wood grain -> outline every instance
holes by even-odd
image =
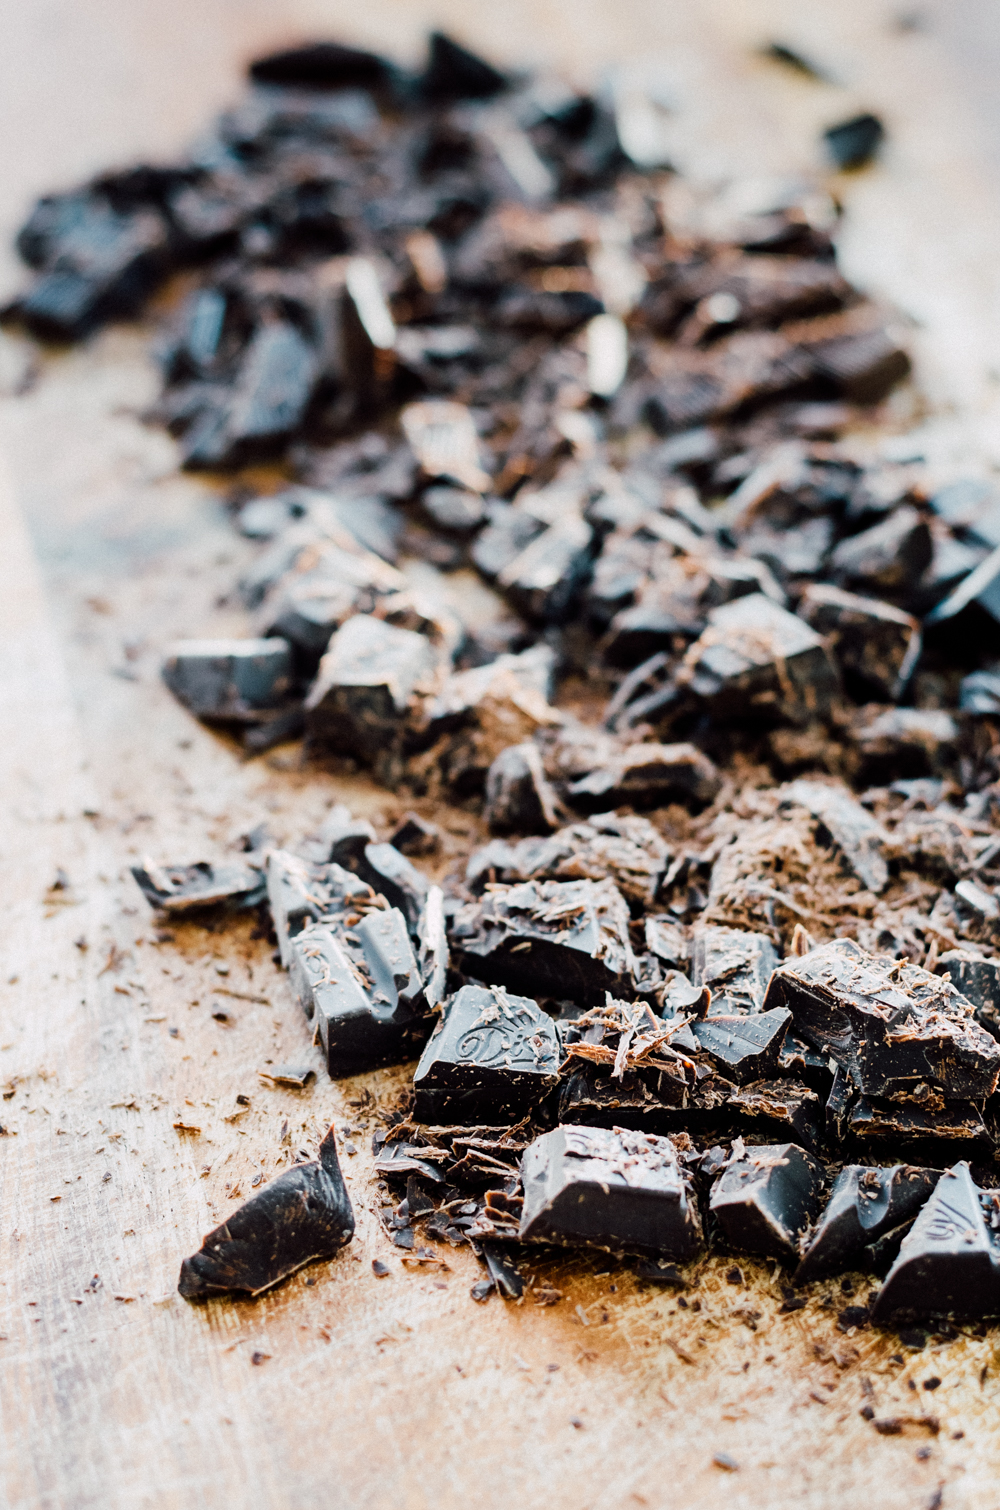
[[[37,358],[8,337],[0,349],[3,579],[0,601],[0,904],[4,921],[0,1042],[0,1479],[2,1504],[14,1507],[401,1507],[710,1507],[993,1507],[996,1503],[996,1332],[912,1353],[870,1331],[840,1332],[836,1315],[852,1298],[833,1285],[802,1310],[783,1314],[780,1281],[768,1267],[705,1262],[685,1300],[575,1255],[538,1273],[564,1295],[554,1307],[472,1303],[473,1259],[444,1248],[447,1271],[407,1272],[376,1221],[364,1092],[389,1103],[406,1074],[396,1070],[333,1085],[321,1076],[304,1092],[265,1088],[257,1069],[315,1055],[284,980],[247,920],[214,932],[186,924],[161,943],[126,868],[136,855],[189,858],[222,851],[264,816],[277,838],[295,841],[336,797],[388,826],[400,804],[368,782],[301,768],[296,746],[254,762],[186,717],[158,682],[159,647],[175,633],[243,631],[241,613],[219,602],[251,548],[233,536],[218,494],[173,470],[173,444],[139,420],[156,387],[143,330],[113,330],[73,353]],[[948,49],[944,7],[928,6],[929,30],[899,34],[890,6],[712,2],[696,7],[631,0],[537,0],[475,8],[440,0],[432,15],[499,57],[562,62],[582,78],[618,59],[662,48],[699,97],[702,169],[806,168],[816,128],[858,102],[885,110],[893,136],[883,166],[847,184],[847,261],[855,278],[897,299],[914,326],[936,457],[995,454],[998,209],[982,126]],[[188,0],[139,8],[117,0],[5,0],[0,116],[10,169],[0,196],[3,240],[33,193],[134,152],[174,152],[235,89],[241,62],[256,50],[333,24],[319,0]],[[354,1131],[358,1155],[344,1159],[359,1224],[351,1249],[258,1302],[189,1307],[174,1294],[179,1262],[246,1192],[300,1147],[312,1151],[329,1120]],[[375,0],[343,30],[403,54],[415,53],[432,8],[402,0]],[[752,58],[752,44],[776,34],[827,59],[843,84],[815,92]],[[455,812],[443,871],[467,848],[470,818]],[[907,1420],[896,1436],[879,1435],[859,1411]],[[371,1274],[374,1256],[390,1263],[388,1279]],[[252,1103],[235,1121],[237,1092]]]

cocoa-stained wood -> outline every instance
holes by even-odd
[[[0,595],[0,902],[4,924],[0,1048],[0,1502],[26,1507],[359,1507],[709,1507],[990,1507],[996,1504],[998,1354],[993,1331],[911,1353],[888,1334],[838,1329],[838,1313],[865,1300],[866,1283],[820,1285],[805,1308],[787,1310],[772,1265],[713,1258],[682,1298],[579,1254],[539,1267],[523,1304],[469,1299],[481,1269],[467,1253],[439,1246],[445,1266],[407,1267],[381,1231],[368,1149],[375,1101],[389,1105],[406,1076],[393,1070],[331,1084],[283,977],[248,919],[211,931],[188,921],[162,942],[127,867],[143,855],[182,860],[222,854],[264,817],[276,838],[294,843],[336,797],[389,832],[403,804],[362,779],[300,768],[295,745],[255,761],[191,721],[158,681],[159,646],[178,634],[246,632],[243,614],[218,601],[252,548],[234,535],[213,487],[175,474],[173,443],[138,419],[157,389],[143,331],[117,329],[72,353],[36,358],[9,336],[0,341],[3,585]],[[925,391],[963,406],[949,433],[988,441],[1000,323],[994,289],[1000,214],[966,68],[977,66],[964,29],[952,55],[947,7],[924,5],[925,30],[899,31],[893,5],[784,3],[543,0],[476,6],[377,0],[343,22],[350,39],[414,56],[430,19],[501,60],[563,61],[583,78],[615,59],[664,51],[681,80],[697,81],[699,157],[766,167],[809,164],[816,130],[860,107],[883,111],[891,134],[883,163],[844,188],[848,272],[923,322],[913,330]],[[178,149],[237,88],[240,64],[256,52],[323,31],[340,19],[317,0],[182,0],[140,7],[114,0],[7,0],[0,108],[5,165],[0,218],[5,243],[30,196],[112,161]],[[352,1245],[255,1302],[186,1303],[175,1294],[180,1263],[237,1203],[302,1149],[313,1155],[331,1119],[359,1151],[342,1157],[358,1226]],[[814,85],[750,54],[777,36],[823,64],[841,85]],[[443,876],[467,851],[473,820],[455,811],[430,869]],[[301,1092],[258,1078],[257,1070],[312,1062],[320,1073]],[[865,1406],[900,1430],[883,1435],[859,1413]],[[4,289],[17,275],[5,248]]]

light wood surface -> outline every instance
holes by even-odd
[[[175,474],[172,442],[140,420],[157,387],[144,330],[118,329],[71,353],[40,357],[9,336],[0,340],[0,522],[4,589],[0,594],[0,898],[4,952],[0,988],[0,1503],[14,1507],[289,1507],[536,1507],[613,1510],[623,1507],[994,1507],[1000,1452],[996,1332],[903,1354],[891,1337],[838,1331],[836,1315],[850,1300],[832,1285],[801,1311],[780,1315],[780,1281],[768,1266],[743,1264],[744,1285],[727,1282],[728,1262],[706,1261],[688,1305],[580,1255],[538,1273],[565,1293],[557,1306],[471,1302],[472,1256],[442,1248],[447,1270],[408,1272],[379,1229],[368,1152],[372,1096],[388,1103],[404,1078],[395,1071],[296,1092],[264,1088],[257,1069],[315,1055],[286,983],[246,921],[212,932],[189,924],[161,943],[126,867],[139,854],[181,859],[221,852],[264,817],[277,838],[296,841],[337,797],[384,825],[399,811],[393,793],[300,767],[296,746],[252,762],[180,711],[158,681],[159,647],[174,634],[244,630],[238,609],[219,603],[252,548],[235,537],[210,486]],[[664,54],[688,91],[694,171],[802,170],[816,164],[815,130],[861,105],[884,111],[891,137],[882,165],[845,185],[844,261],[855,279],[894,301],[911,327],[923,400],[902,396],[899,425],[923,418],[935,462],[997,459],[1000,213],[988,76],[1000,42],[988,5],[923,5],[924,30],[899,31],[892,4],[554,0],[476,6],[373,0],[362,12],[308,0],[2,0],[0,282],[12,289],[19,274],[6,246],[31,196],[111,162],[176,152],[235,91],[247,56],[296,37],[333,31],[413,58],[428,23],[441,22],[500,59],[560,64],[584,81],[618,60]],[[269,1178],[296,1147],[311,1149],[332,1117],[360,1150],[344,1160],[359,1225],[352,1247],[258,1302],[188,1307],[174,1294],[179,1263],[263,1173]],[[776,35],[818,57],[842,83],[810,86],[753,57],[753,46]],[[858,1414],[864,1404],[910,1423],[884,1437]],[[466,844],[471,820],[457,812],[442,872]],[[390,1277],[372,1276],[374,1256],[390,1263]],[[237,1092],[252,1103],[234,1122]]]

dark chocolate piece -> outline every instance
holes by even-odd
[[[831,157],[838,168],[845,170],[860,168],[870,162],[876,153],[885,135],[883,124],[878,117],[869,112],[858,115],[826,129],[823,134],[824,140]]]
[[[994,1092],[1000,1070],[1000,1045],[974,1021],[972,1006],[947,982],[911,964],[868,954],[852,940],[838,939],[782,964],[772,975],[764,1006],[786,1006],[792,1011],[796,1029],[847,1069],[864,1095],[882,1096],[909,1091],[922,1081],[952,1098],[980,1101]]]
[[[420,80],[421,91],[429,99],[436,101],[491,98],[507,88],[508,80],[498,70],[441,32],[433,32],[429,40],[430,52],[426,69]]]
[[[199,718],[249,723],[264,721],[287,701],[291,688],[293,671],[291,649],[285,638],[273,637],[256,639],[185,640],[176,642],[168,649],[163,666],[163,679],[179,701]]]
[[[391,66],[382,58],[372,53],[334,42],[318,42],[271,54],[253,61],[248,68],[249,76],[257,83],[310,89],[371,88],[385,81]]]
[[[694,1257],[701,1244],[701,1225],[690,1183],[671,1140],[625,1130],[561,1126],[535,1140],[522,1160],[524,1203],[519,1232],[521,1239],[584,1245],[613,1250],[626,1249],[684,1262]]]
[[[960,1144],[981,1142],[992,1150],[992,1144],[979,1106],[965,1100],[947,1100],[934,1094],[925,1083],[921,1082],[914,1087],[912,1096],[902,1100],[860,1096],[850,1109],[846,1119],[845,1134],[850,1134],[870,1146],[880,1141],[896,1148],[939,1146],[945,1140]]]
[[[519,1271],[499,1245],[485,1241],[482,1245],[482,1254],[491,1280],[498,1294],[507,1299],[518,1299],[523,1295],[524,1281]]]
[[[797,1253],[798,1238],[819,1207],[823,1178],[822,1168],[812,1156],[793,1143],[753,1146],[740,1158],[733,1158],[714,1183],[709,1206],[728,1244],[735,1250],[786,1260]]]
[[[740,1128],[749,1136],[793,1136],[800,1143],[814,1149],[819,1142],[820,1124],[820,1101],[818,1095],[807,1086],[790,1078],[759,1081],[733,1087],[726,1098],[728,1122]]]
[[[692,743],[666,745],[649,742],[630,745],[568,787],[567,798],[575,807],[584,809],[629,804],[636,806],[659,806],[673,800],[699,807],[713,801],[722,779],[713,762]]]
[[[416,933],[430,888],[428,878],[390,843],[366,843],[357,829],[352,827],[347,833],[342,834],[331,843],[330,852],[332,861],[354,872],[376,892],[386,897],[391,906],[400,909],[406,918],[410,931]]]
[[[714,1014],[691,1023],[691,1030],[700,1048],[727,1078],[743,1083],[764,1079],[778,1072],[780,1053],[791,1013],[781,1008],[764,1013],[729,1015]]]
[[[612,879],[630,904],[646,907],[653,902],[670,855],[667,845],[653,825],[641,817],[606,813],[595,815],[587,822],[573,824],[546,838],[529,838],[515,844],[495,840],[471,854],[466,871],[466,882],[477,892],[489,883],[539,880]]]
[[[932,550],[930,531],[925,519],[910,505],[899,506],[883,521],[860,533],[843,540],[834,550],[830,559],[831,574],[840,582],[893,593],[903,590],[918,579],[931,562]]]
[[[531,999],[510,995],[501,987],[464,986],[445,1006],[441,1019],[425,1047],[414,1075],[415,1114],[419,1120],[434,1123],[453,1121],[475,1123],[516,1122],[529,1113],[558,1082],[559,1049],[554,1022]]]
[[[995,1038],[1000,1040],[1000,960],[986,958],[972,951],[960,949],[945,952],[938,957],[936,973],[947,976],[957,991],[973,1005],[977,1022]]]
[[[982,1191],[973,1183],[968,1164],[962,1161],[943,1174],[901,1244],[899,1253],[871,1309],[874,1322],[883,1325],[935,1316],[956,1319],[978,1319],[1000,1315],[1000,1245],[997,1238],[998,1215],[996,1191]]]
[[[860,757],[860,778],[873,783],[890,779],[917,778],[948,773],[958,752],[959,728],[951,714],[941,709],[889,708],[882,711],[862,712],[850,732]]]
[[[314,1019],[315,1032],[325,1054],[330,1076],[340,1078],[416,1056],[431,1029],[422,977],[402,914],[395,909],[374,909],[352,929],[320,922],[307,926],[290,943],[290,975],[295,992],[308,1018]]]
[[[940,1176],[940,1171],[899,1164],[886,1168],[846,1165],[836,1178],[828,1202],[814,1226],[803,1235],[800,1243],[801,1259],[793,1277],[794,1284],[802,1285],[849,1268],[864,1267],[864,1251],[912,1220],[929,1196]]]
[[[713,925],[704,925],[695,930],[692,977],[695,986],[709,988],[712,993],[711,1015],[730,1015],[743,1012],[756,1013],[761,1011],[771,976],[778,963],[777,953],[766,935]]]
[[[310,1081],[316,1077],[316,1072],[311,1066],[279,1065],[267,1070],[258,1070],[258,1074],[261,1078],[274,1084],[299,1089],[304,1089]]]
[[[426,489],[422,496],[422,506],[433,524],[443,531],[464,535],[473,533],[485,520],[486,516],[483,500],[479,494],[453,487],[439,486]]]
[[[310,923],[337,915],[357,902],[374,902],[374,892],[368,884],[337,865],[315,864],[284,850],[271,850],[267,862],[267,881],[268,899],[283,967],[289,967],[291,940]]]
[[[208,862],[200,862],[187,866],[159,865],[147,858],[140,865],[131,867],[133,876],[151,906],[172,914],[179,914],[224,904],[240,908],[252,908],[262,900],[266,890],[265,877],[260,867],[250,864],[213,865]]]
[[[527,882],[514,886],[493,886],[482,901],[465,905],[454,918],[450,936],[459,968],[475,977],[535,996],[572,997],[592,1006],[601,1003],[609,990],[617,997],[634,995],[634,959],[628,932],[628,908],[621,894],[609,880],[568,882]]]
[[[437,825],[423,818],[418,813],[410,812],[405,815],[389,841],[395,849],[407,856],[421,856],[434,854],[438,851],[441,841],[441,831]]]
[[[355,1223],[350,1200],[339,1165],[332,1126],[322,1141],[317,1159],[285,1170],[238,1209],[206,1237],[200,1250],[182,1263],[178,1291],[186,1300],[202,1300],[232,1292],[257,1297],[309,1263],[334,1256],[353,1236]]]
[[[813,781],[797,780],[786,788],[787,800],[805,807],[821,824],[821,843],[825,833],[841,851],[854,873],[866,888],[876,893],[884,891],[889,879],[888,865],[881,851],[889,838],[880,823],[844,788]]]
[[[858,697],[893,702],[902,695],[920,657],[922,642],[918,620],[897,607],[873,598],[862,597],[822,583],[808,585],[800,602],[799,612],[816,630],[827,638],[848,690]]]
[[[804,1083],[824,1096],[829,1092],[831,1075],[827,1059],[810,1044],[789,1029],[784,1038],[779,1059],[779,1073]]]
[[[557,827],[556,795],[546,776],[538,747],[533,741],[509,746],[496,757],[487,773],[484,815],[491,831],[495,833],[517,832],[522,833],[542,832]]]
[[[333,636],[305,705],[308,735],[317,742],[371,764],[397,744],[412,695],[420,681],[433,671],[437,658],[426,637],[367,615],[356,615],[348,619]]]

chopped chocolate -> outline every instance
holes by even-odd
[[[367,88],[379,85],[389,77],[392,66],[377,55],[338,43],[319,42],[275,53],[253,61],[248,68],[249,76],[258,83],[325,90],[348,88]]]
[[[884,127],[878,117],[871,113],[863,113],[826,129],[823,135],[828,151],[836,166],[843,170],[860,168],[870,162],[876,153],[885,135]]]
[[[888,883],[889,869],[882,851],[889,838],[880,824],[843,788],[812,781],[797,780],[787,788],[787,800],[805,807],[821,824],[820,840],[826,834],[841,851],[849,865],[862,884],[875,893],[883,891]]]
[[[727,1097],[728,1122],[733,1123],[750,1137],[795,1137],[799,1142],[814,1150],[820,1142],[820,1101],[818,1095],[807,1086],[792,1079],[772,1079],[733,1087]]]
[[[792,1013],[780,1008],[765,1013],[726,1015],[716,1013],[692,1023],[691,1030],[699,1047],[726,1077],[741,1083],[764,1079],[778,1072],[781,1048]]]
[[[473,853],[466,868],[466,882],[476,891],[493,882],[518,882],[530,880],[612,880],[630,905],[649,906],[654,900],[669,859],[669,848],[653,825],[641,817],[594,814],[588,821],[573,824],[546,838],[528,838],[516,844],[494,841]]]
[[[823,1180],[823,1169],[811,1155],[793,1143],[758,1145],[748,1149],[743,1157],[732,1159],[713,1184],[709,1208],[731,1249],[785,1260],[796,1254],[800,1235],[818,1210]]]
[[[495,833],[515,832],[524,833],[541,832],[558,827],[557,799],[545,773],[539,748],[533,741],[509,746],[498,755],[490,767],[486,780],[484,815],[491,831]]]
[[[268,900],[283,967],[289,967],[291,940],[309,924],[342,911],[344,907],[374,901],[374,892],[368,884],[337,865],[314,864],[284,850],[271,850],[267,860],[267,884]]]
[[[441,843],[441,832],[437,825],[423,818],[418,813],[408,812],[389,841],[395,849],[407,856],[424,856],[437,853]]]
[[[502,987],[465,986],[445,1005],[441,1019],[425,1047],[414,1075],[416,1116],[422,1121],[516,1122],[531,1112],[557,1083],[559,1051],[554,1023],[530,998],[509,995]]]
[[[808,623],[826,638],[849,692],[860,700],[897,701],[903,693],[919,660],[922,646],[919,621],[901,609],[876,599],[861,597],[826,584],[814,583],[805,588],[798,610]]]
[[[307,731],[311,739],[373,764],[398,742],[410,701],[419,682],[433,671],[436,657],[426,637],[367,615],[354,615],[335,632],[306,702]]]
[[[199,1252],[182,1262],[178,1291],[187,1300],[202,1300],[232,1292],[257,1297],[312,1261],[333,1257],[353,1236],[355,1223],[351,1204],[338,1161],[332,1126],[322,1141],[317,1159],[285,1170],[207,1235]]]
[[[917,778],[945,773],[953,765],[959,740],[959,730],[953,715],[940,709],[895,708],[882,710],[875,708],[862,711],[852,728],[851,735],[860,758],[860,778],[873,783],[891,777]]]
[[[935,969],[938,974],[947,976],[959,994],[973,1005],[977,1022],[1000,1041],[1000,960],[986,958],[970,950],[959,949],[945,952],[939,956]]]
[[[458,967],[474,977],[537,996],[572,997],[589,1004],[601,1003],[607,990],[620,997],[633,995],[635,962],[628,933],[628,910],[624,898],[610,880],[565,882],[526,882],[512,886],[492,885],[481,901],[464,905],[456,915],[451,928],[451,940]]]
[[[695,986],[708,987],[713,995],[709,1015],[726,1015],[761,1012],[772,973],[778,964],[778,957],[767,935],[712,925],[702,925],[695,930],[692,977]]]
[[[265,896],[266,883],[262,870],[253,864],[212,865],[208,862],[197,862],[188,866],[160,865],[146,857],[140,865],[131,867],[132,874],[151,906],[172,914],[178,914],[221,905],[247,909],[256,906]]]
[[[258,1074],[261,1078],[274,1084],[297,1089],[304,1089],[311,1079],[315,1079],[315,1070],[310,1066],[280,1065],[267,1070],[258,1070]]]
[[[691,1185],[671,1140],[624,1130],[561,1126],[535,1140],[522,1160],[524,1203],[519,1232],[521,1239],[640,1252],[684,1263],[694,1257],[701,1243],[701,1225]]]
[[[860,533],[843,540],[832,553],[830,565],[832,575],[841,582],[874,590],[898,592],[917,580],[930,563],[932,552],[930,531],[926,521],[913,506],[901,505],[883,521]]]
[[[838,939],[782,964],[773,974],[765,1000],[765,1007],[788,1006],[798,1031],[847,1069],[864,1095],[882,1096],[911,1091],[923,1081],[950,1098],[979,1101],[993,1093],[1000,1073],[1000,1045],[974,1021],[973,1008],[948,981],[908,963],[869,954],[851,939]]]
[[[882,1239],[913,1220],[940,1178],[940,1171],[900,1164],[884,1168],[848,1164],[836,1177],[827,1204],[813,1227],[803,1234],[800,1243],[801,1259],[793,1277],[795,1285],[807,1284],[846,1268],[866,1267],[872,1255],[866,1252]]]
[[[899,1255],[880,1289],[872,1310],[873,1320],[885,1326],[937,1315],[954,1319],[975,1319],[1000,1315],[1000,1247],[996,1238],[997,1218],[996,1192],[980,1190],[973,1182],[967,1163],[961,1161],[942,1175],[901,1244]]]
[[[612,755],[607,762],[571,784],[566,791],[567,800],[578,808],[616,806],[628,803],[637,807],[662,805],[670,801],[679,801],[698,807],[713,801],[722,781],[713,762],[693,744],[684,743],[669,745],[650,743],[635,743]]]
[[[177,641],[168,649],[163,666],[164,681],[177,698],[198,717],[213,720],[252,723],[264,721],[288,701],[292,686],[292,654],[288,639],[273,637],[264,639],[194,640]]]

